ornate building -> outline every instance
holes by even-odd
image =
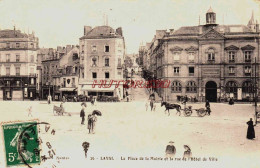
[[[148,48],[146,58],[150,60],[150,65],[148,69],[152,72],[156,79],[163,80],[167,79],[171,81],[171,86],[168,88],[158,88],[157,91],[160,96],[169,101],[175,101],[177,97],[186,95],[204,101],[207,99],[211,101],[218,101],[225,100],[232,97],[236,100],[240,101],[252,100],[257,89],[253,86],[259,82],[259,24],[254,19],[253,15],[247,25],[218,25],[216,21],[216,13],[210,8],[206,14],[206,25],[182,27],[175,31],[171,28],[169,32],[165,30],[157,30],[156,35],[151,44]]]
[[[37,56],[38,42],[38,38],[34,36],[34,33],[30,34],[22,33],[20,32],[22,31],[13,29],[15,30],[1,30],[0,33],[0,100],[14,100],[35,99],[37,94],[36,89],[37,83],[36,78],[37,80]]]
[[[108,26],[98,26],[92,29],[90,26],[84,26],[84,36],[80,38],[80,58],[81,56],[80,64],[82,65],[83,71],[80,76],[80,90],[79,88],[80,93],[89,96],[112,96],[117,97],[122,100],[123,96],[123,84],[122,82],[117,89],[114,82],[111,87],[105,88],[98,88],[98,85],[93,89],[92,85],[94,81],[106,80],[108,83],[112,80],[118,81],[123,80],[123,65],[125,57],[125,44],[123,35],[122,28],[118,28],[115,30]]]

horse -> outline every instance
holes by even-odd
[[[166,109],[165,112],[168,110],[168,117],[170,114],[169,110],[172,109],[176,109],[177,111],[176,115],[178,112],[180,116],[181,114],[181,110],[180,112],[181,106],[178,104],[172,104],[165,102],[162,101],[161,103],[161,107],[164,105]]]

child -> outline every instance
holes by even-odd
[[[148,109],[148,105],[149,107],[148,102],[146,102],[145,106],[146,108],[146,112]]]
[[[32,114],[32,107],[31,105],[28,109],[28,118],[29,116],[33,117]]]

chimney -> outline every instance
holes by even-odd
[[[90,26],[84,26],[84,35],[87,35],[92,29],[92,27]]]
[[[199,26],[199,34],[202,34],[203,33],[202,26]]]
[[[116,29],[116,33],[120,35],[121,36],[123,36],[122,27],[120,27]]]

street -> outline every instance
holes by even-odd
[[[81,108],[80,103],[68,102],[64,104],[65,111],[70,112],[73,116],[54,116],[52,110],[54,104],[59,106],[59,102],[54,102],[50,105],[42,101],[16,102],[0,101],[1,111],[1,122],[6,121],[27,121],[35,118],[42,122],[48,122],[51,126],[56,131],[55,135],[40,134],[43,140],[48,139],[53,145],[56,150],[57,156],[64,157],[69,157],[69,159],[60,161],[60,167],[69,167],[78,162],[95,165],[113,167],[118,162],[126,166],[137,165],[155,166],[161,162],[165,162],[165,166],[184,164],[182,161],[161,161],[157,160],[153,162],[128,160],[128,157],[164,157],[165,148],[169,141],[173,141],[177,151],[175,158],[182,158],[184,150],[183,145],[189,145],[191,149],[193,156],[198,158],[211,157],[218,160],[205,163],[210,167],[225,167],[232,162],[228,159],[234,159],[233,166],[240,167],[256,167],[260,162],[258,158],[260,155],[259,149],[260,145],[259,134],[260,130],[259,125],[255,128],[256,136],[255,140],[247,140],[246,137],[247,126],[246,122],[254,116],[254,106],[251,104],[235,104],[233,107],[227,104],[211,103],[212,116],[198,117],[195,111],[190,117],[178,116],[175,110],[171,110],[171,115],[169,116],[164,113],[165,108],[156,102],[156,111],[145,110],[144,94],[147,92],[139,90],[133,91],[135,100],[131,102],[107,103],[98,102],[93,106],[87,102],[86,115],[96,109],[101,111],[103,115],[98,118],[96,130],[96,134],[88,134],[87,125],[81,125],[79,114]],[[90,142],[90,147],[88,153],[88,159],[85,159],[83,149],[81,145],[84,141]],[[190,161],[184,163],[188,166],[203,165],[203,161]],[[193,109],[204,107],[204,103],[188,104],[186,105],[192,105]],[[5,165],[4,155],[2,150],[1,154],[0,167]],[[32,106],[32,111],[33,117],[28,117],[26,109]],[[114,161],[101,160],[101,157],[113,157]],[[121,157],[126,157],[126,161],[121,161]],[[43,124],[41,128],[44,133]],[[93,157],[96,160],[89,160]]]

